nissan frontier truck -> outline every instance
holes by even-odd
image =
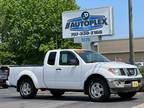
[[[53,96],[58,96],[56,97],[62,96],[65,92],[69,91],[80,92],[84,92],[84,94],[88,95],[91,101],[105,101],[109,99],[111,94],[117,94],[122,98],[132,98],[140,89],[142,85],[142,75],[141,75],[139,70],[136,66],[120,62],[113,62],[108,59],[99,53],[93,51],[82,49],[60,49],[56,50],[51,50],[46,53],[44,60],[44,65],[42,66],[35,66],[9,67],[9,75],[7,83],[10,86],[16,87],[17,90],[20,94],[22,98],[32,98],[36,96],[37,92],[39,89],[44,90],[49,90]]]

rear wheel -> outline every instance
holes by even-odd
[[[4,84],[3,86],[2,84],[2,88],[8,88],[8,85]]]
[[[21,98],[29,99],[35,97],[37,93],[37,89],[35,87],[33,83],[30,79],[26,79],[22,81],[21,82],[19,86],[20,87],[20,91],[19,91],[21,96],[23,97]]]
[[[110,93],[109,88],[107,84],[103,79],[99,79],[95,78],[96,79],[91,80],[89,84],[88,91],[89,96],[92,102],[93,101],[105,101],[109,99],[110,95]]]
[[[125,93],[118,93],[118,95],[122,98],[126,99],[130,99],[136,95],[136,92],[129,92]]]
[[[65,91],[61,90],[50,90],[51,94],[55,97],[59,97],[63,95]]]

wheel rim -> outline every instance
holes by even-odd
[[[22,84],[20,90],[21,88],[21,94],[25,96],[29,95],[31,92],[31,85],[28,83],[26,82]]]
[[[104,90],[102,85],[99,83],[94,83],[91,85],[90,92],[92,97],[95,98],[99,98],[104,94]]]

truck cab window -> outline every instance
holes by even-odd
[[[54,65],[55,63],[56,56],[56,52],[50,52],[48,59],[48,64],[50,65]]]
[[[78,63],[78,60],[76,56],[74,55],[75,54],[69,51],[61,51],[60,54],[60,59],[59,64],[62,65],[75,65],[76,63],[77,61]]]

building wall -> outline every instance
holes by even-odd
[[[129,60],[129,40],[127,39],[118,39],[114,40],[104,40],[99,42],[99,52],[108,57],[110,60],[115,61],[115,59],[120,59],[125,62],[128,62]],[[144,38],[135,38],[134,40],[134,44],[135,60],[137,62],[144,62]]]
[[[107,54],[102,54],[111,60],[114,61],[117,59],[121,59],[121,61],[126,62],[128,63],[129,59],[129,53],[105,53]],[[135,54],[135,62],[144,62],[144,52],[138,52],[136,53]]]
[[[129,52],[129,40],[127,39],[118,39],[120,40],[116,39],[118,40],[110,40],[100,41],[99,44],[99,51],[102,53],[122,53]],[[134,41],[134,51],[137,52],[144,51],[144,38],[135,38]]]

